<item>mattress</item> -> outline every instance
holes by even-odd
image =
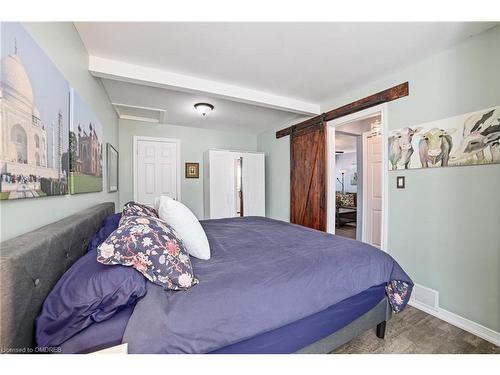
[[[292,353],[341,329],[376,306],[385,296],[384,284],[372,287],[352,297],[348,298],[317,313],[284,326],[211,352],[217,354],[249,354],[253,353],[266,354],[281,354]],[[120,344],[128,321],[133,311],[133,305],[119,312],[109,320],[99,323],[95,323],[60,345],[63,353],[87,353]]]

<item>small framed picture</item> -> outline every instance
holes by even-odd
[[[107,143],[106,155],[107,163],[107,172],[108,192],[114,192],[118,191],[118,151],[109,143]]]
[[[357,185],[358,178],[357,173],[358,172],[353,172],[351,176],[351,185]]]
[[[397,176],[397,178],[396,183],[397,181],[396,187],[399,189],[404,189],[405,187],[405,177],[403,176]]]
[[[185,178],[199,178],[199,163],[185,163]]]

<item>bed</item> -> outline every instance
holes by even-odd
[[[388,255],[358,242],[265,218],[239,218],[202,221],[213,251],[213,257],[210,261],[193,260],[193,268],[201,283],[185,292],[168,292],[149,282],[147,293],[136,305],[121,311],[106,321],[93,324],[62,343],[55,352],[84,353],[127,342],[131,353],[327,353],[369,329],[375,328],[379,337],[383,338],[386,322],[392,315],[392,308],[386,292],[387,282],[393,278],[406,281],[411,291],[411,281]],[[34,322],[46,297],[62,275],[85,252],[90,238],[100,229],[102,220],[114,212],[114,203],[103,203],[58,222],[3,243],[0,262],[1,278],[0,342],[3,352],[24,352],[37,349],[34,334]],[[350,252],[360,254],[355,268],[345,266],[341,260]],[[342,256],[330,259],[323,257],[333,245]],[[326,264],[332,272],[314,272]],[[265,249],[270,259],[263,260],[259,252]],[[269,277],[269,269],[281,270]],[[344,285],[333,291],[330,285]],[[298,245],[311,244],[304,250]]]

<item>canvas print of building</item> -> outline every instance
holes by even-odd
[[[68,194],[69,105],[69,84],[51,61],[19,23],[0,23],[1,37],[0,114],[0,199],[6,200]]]
[[[473,165],[500,163],[500,106],[453,117],[416,126],[407,127],[390,132],[388,142],[389,167],[391,170]]]
[[[72,194],[103,191],[102,164],[102,126],[88,106],[74,90],[71,90],[72,103],[71,108],[70,152],[70,190]]]

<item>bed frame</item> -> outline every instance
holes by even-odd
[[[78,259],[85,254],[89,240],[98,231],[102,224],[102,220],[115,212],[115,203],[102,203],[61,220],[4,242],[0,243],[0,352],[28,352],[36,347],[35,338],[35,320],[46,297],[63,274]]]
[[[115,205],[110,201],[95,206],[56,222],[4,242],[0,244],[0,353],[30,353],[37,352],[35,338],[35,320],[47,295],[67,269],[86,252],[89,240],[100,228],[103,219],[115,212]],[[342,329],[302,349],[296,353],[328,353],[369,329],[377,327],[377,337],[384,338],[385,323],[391,316],[391,310],[385,297],[377,306]]]

